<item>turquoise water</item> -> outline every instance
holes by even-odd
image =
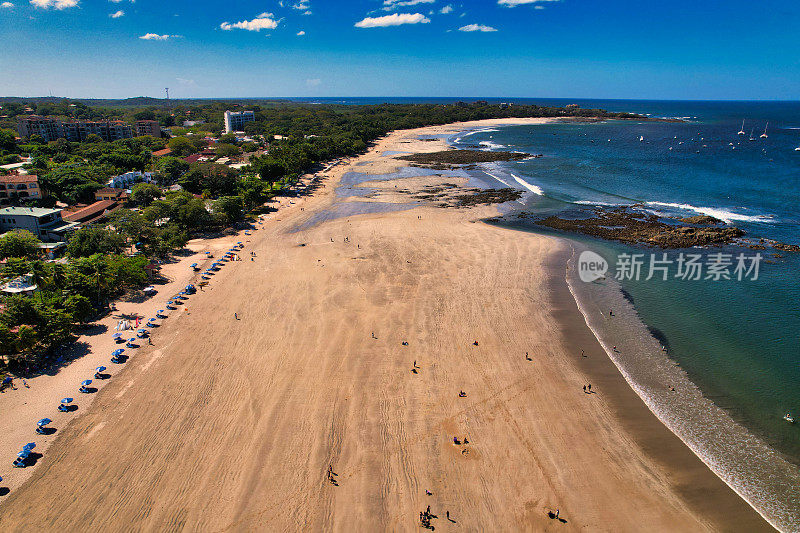
[[[670,215],[710,214],[744,229],[749,236],[800,244],[800,150],[800,103],[619,102],[606,108],[670,117],[685,117],[685,123],[645,122],[615,122],[490,128],[451,139],[456,145],[492,150],[509,149],[545,155],[539,159],[483,166],[486,177],[527,190],[524,209],[541,214],[560,212],[574,215],[598,205],[639,205],[641,211]],[[660,344],[699,389],[693,409],[662,397],[655,374],[644,377],[646,363],[622,360],[623,372],[630,371],[635,386],[638,367],[643,390],[666,424],[708,456],[703,459],[722,471],[725,457],[748,463],[748,453],[761,459],[772,452],[747,444],[734,451],[737,442],[750,441],[733,430],[738,424],[789,461],[776,471],[769,471],[781,456],[760,467],[731,473],[729,481],[758,508],[786,530],[800,523],[800,487],[796,485],[800,450],[800,253],[763,251],[758,279],[730,280],[676,280],[677,264],[668,265],[669,280],[645,280],[649,255],[660,250],[576,238],[608,260],[612,276],[620,253],[644,254],[645,265],[641,279],[619,281],[640,320],[649,328],[648,339],[657,338],[651,360],[660,357]],[[627,305],[601,293],[596,285],[619,285],[599,281],[586,291],[594,301],[585,307],[598,309],[593,319],[613,344],[624,345],[623,337],[637,328],[606,325],[597,302],[606,297],[603,305]],[[679,253],[700,253],[707,262],[709,253],[744,253],[749,261],[756,250],[729,247],[715,250],[672,250],[666,258],[676,261]],[[710,400],[728,415],[698,422],[713,409],[701,402]],[[645,338],[626,344],[640,351],[647,351]],[[781,418],[791,412],[799,421],[792,426]],[[762,476],[761,485],[748,485],[746,478]],[[721,447],[722,435],[738,437]],[[694,418],[695,428],[679,417]],[[745,136],[737,136],[745,118]],[[768,120],[767,138],[760,137]]]

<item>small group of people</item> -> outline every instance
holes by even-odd
[[[583,386],[584,393],[591,394],[592,394],[591,385],[592,384],[588,384]]]

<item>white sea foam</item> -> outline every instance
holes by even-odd
[[[521,185],[526,188],[530,191],[542,197],[544,194],[543,190],[538,186],[529,183],[512,173],[511,176]]]
[[[736,221],[771,223],[775,221],[773,215],[747,215],[735,212],[728,209],[722,208],[695,206],[688,204],[652,201],[644,203],[648,206],[670,208],[693,212],[714,217],[728,223]]]
[[[512,185],[505,181],[499,177],[484,170],[484,173],[498,181],[506,186],[506,187],[513,188]],[[520,200],[516,200],[518,203],[524,205],[524,202]]]
[[[610,207],[614,207],[628,205],[632,205],[630,204],[617,203],[597,201],[587,200],[577,200],[573,202],[574,204],[583,205],[603,206]]]
[[[487,140],[488,141],[481,141],[480,140],[479,145],[486,147],[487,150],[497,150],[505,148],[505,146],[500,144],[495,143]]]
[[[491,128],[487,128],[485,129],[481,129],[468,132],[461,136],[461,138],[469,136],[480,133],[498,132],[500,130]]]

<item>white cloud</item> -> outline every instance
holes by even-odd
[[[471,24],[469,25],[463,26],[459,28],[459,31],[466,32],[495,32],[499,30],[490,26],[478,24]]]
[[[176,77],[176,79],[182,86],[193,87],[197,88],[197,84],[194,79],[189,79],[178,77]]]
[[[453,10],[453,6],[451,5],[447,5],[440,9],[440,14],[448,14],[452,12]]]
[[[123,16],[125,14],[123,10],[119,10],[117,11],[109,14],[109,17],[114,18],[119,18]]]
[[[322,81],[321,79],[317,78],[315,79],[308,79],[306,80],[306,84],[310,87],[315,87],[320,85]]]
[[[383,11],[390,11],[400,7],[417,6],[415,5],[433,3],[437,0],[384,0],[383,5],[384,3]]]
[[[360,21],[355,23],[355,27],[362,28],[369,28],[380,27],[397,26],[407,24],[430,23],[430,19],[419,13],[409,14],[403,14],[393,13],[395,14],[378,17],[367,17]]]
[[[296,33],[297,36],[303,36],[307,33],[306,32],[302,30]]]
[[[305,12],[302,14],[311,14],[310,7],[310,0],[302,0],[290,6],[294,9]]]
[[[273,19],[273,14],[264,12],[255,18],[249,21],[246,20],[234,23],[224,22],[220,24],[220,29],[228,31],[234,29],[241,29],[251,31],[259,31],[263,29],[269,30],[274,29],[278,26],[279,20]]]
[[[14,4],[6,1],[1,4],[0,3],[0,8],[13,8],[14,6]]]
[[[557,2],[561,0],[498,0],[497,4],[512,8],[521,5],[532,4],[544,2]],[[537,6],[537,8],[541,8],[541,6]]]
[[[147,34],[140,36],[139,39],[146,40],[154,40],[165,41],[170,38],[179,37],[176,35],[172,35],[166,34],[162,35],[154,33],[147,33]]]
[[[30,0],[30,4],[36,7],[44,9],[54,8],[58,10],[61,10],[77,6],[80,0]]]

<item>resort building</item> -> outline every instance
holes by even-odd
[[[245,124],[255,121],[255,116],[253,111],[243,111],[239,112],[225,111],[224,115],[225,131],[227,134],[236,131],[243,131]]]
[[[34,115],[19,116],[17,129],[18,133],[24,140],[33,135],[39,135],[47,142],[53,141],[59,138],[64,138],[72,142],[83,142],[91,134],[97,135],[105,141],[110,141],[148,135],[161,138],[161,130],[158,121],[142,120],[133,125],[120,121],[97,121],[63,120],[53,117],[46,117]]]
[[[77,228],[77,223],[62,220],[61,209],[51,209],[27,207],[7,207],[0,209],[0,232],[4,232],[19,229],[30,231],[42,241],[60,241],[64,240],[68,232]]]
[[[95,192],[95,200],[99,201],[104,200],[114,200],[120,202],[126,201],[129,197],[127,190],[122,188],[114,188],[106,187]]]
[[[11,174],[0,176],[0,204],[4,205],[38,199],[43,197],[36,175],[25,175]]]
[[[137,136],[147,136],[147,135],[159,138],[161,137],[161,130],[159,122],[154,120],[140,120],[136,122],[136,126]]]
[[[62,216],[65,221],[79,223],[86,225],[97,221],[106,219],[109,215],[120,208],[119,203],[115,200],[99,200],[87,206],[77,208],[68,212],[65,210]]]
[[[135,183],[145,182],[149,183],[153,182],[152,172],[131,171],[111,178],[107,184],[109,188],[122,189],[130,189]]]
[[[27,139],[33,135],[39,135],[47,142],[53,141],[62,136],[61,122],[57,119],[52,117],[45,117],[34,115],[19,117],[17,131],[21,138]]]

